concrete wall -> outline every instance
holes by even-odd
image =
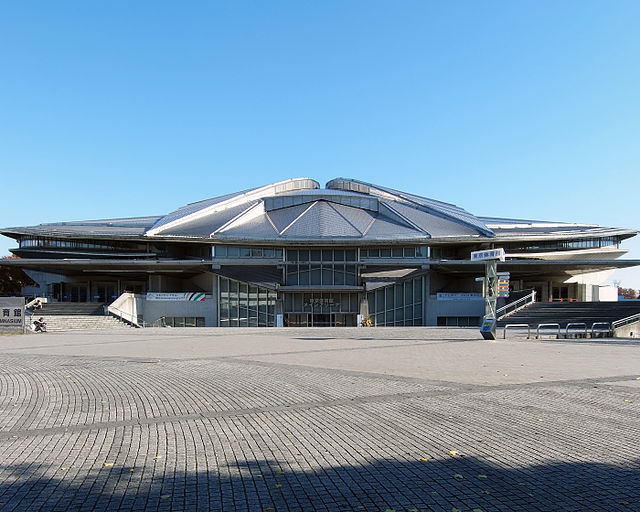
[[[594,294],[595,296],[594,301],[598,301],[603,302],[605,301],[610,302],[618,302],[618,290],[616,286],[609,285],[611,286],[594,286]]]
[[[640,321],[637,321],[618,328],[614,330],[613,336],[615,337],[636,338],[640,337]]]
[[[173,292],[207,291],[203,302],[144,301],[144,321],[148,324],[154,322],[162,317],[205,317],[205,327],[215,327],[219,325],[218,311],[219,279],[217,275],[210,273],[203,273],[178,284],[174,278],[167,278],[156,280],[150,279],[150,285],[154,285],[165,289],[152,291]],[[175,288],[171,288],[172,284]]]
[[[205,326],[209,327],[217,325],[217,302],[212,296],[207,294],[204,301],[200,302],[184,301],[156,301],[144,300],[144,307],[143,316],[146,324],[150,324],[163,317],[205,317]]]

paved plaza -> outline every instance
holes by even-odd
[[[391,511],[640,511],[640,342],[631,340],[532,340],[482,341],[477,330],[422,328],[265,329],[198,329],[101,330],[0,337],[0,511]]]

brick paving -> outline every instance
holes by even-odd
[[[640,343],[629,340],[567,341],[481,341],[475,329],[393,329],[150,329],[121,332],[91,331],[0,337],[0,511],[17,511],[397,511],[640,511]]]

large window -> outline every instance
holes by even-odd
[[[132,250],[144,250],[146,246],[139,244],[134,244],[120,243],[113,241],[106,241],[102,243],[96,243],[95,241],[77,240],[68,240],[38,237],[24,237],[19,240],[19,248],[45,248],[66,249],[70,248],[75,249],[89,249]]]
[[[370,318],[375,326],[418,326],[423,325],[422,305],[423,303],[422,278],[420,277],[377,289],[367,294]]]
[[[213,258],[230,258],[234,259],[238,258],[247,259],[282,259],[282,248],[264,247],[227,246],[223,245],[215,245],[213,248]]]
[[[334,293],[309,292],[307,293],[286,293],[284,300],[284,308],[286,313],[305,313],[309,312],[318,313],[329,313],[333,312],[350,313],[359,313],[359,306],[358,293]]]
[[[296,249],[287,251],[286,282],[288,286],[328,285],[333,286],[354,286],[358,284],[356,260],[357,260],[357,253],[355,249]]]
[[[512,243],[503,244],[504,248],[510,252],[544,252],[570,250],[589,249],[608,247],[619,246],[619,241],[618,237],[602,237],[600,238],[589,238],[570,240],[536,241]]]
[[[362,259],[368,259],[366,258],[375,259],[399,258],[408,259],[426,259],[428,255],[428,246],[418,246],[416,247],[389,247],[369,248],[361,249],[360,254]]]
[[[220,327],[260,327],[275,326],[275,312],[276,292],[268,289],[221,277],[220,282]]]

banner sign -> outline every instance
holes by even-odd
[[[440,292],[436,294],[437,300],[450,300],[463,301],[482,300],[482,294],[480,293],[468,292],[470,293],[448,293]]]
[[[205,292],[184,292],[176,293],[154,292],[147,292],[146,296],[146,300],[153,301],[184,301],[201,302],[205,301]]]
[[[25,317],[25,301],[24,297],[0,297],[0,332],[5,333],[24,333]]]

